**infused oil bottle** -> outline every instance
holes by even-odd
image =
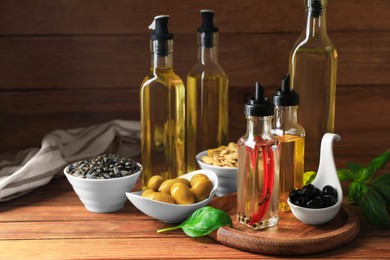
[[[288,74],[282,81],[281,88],[277,90],[273,97],[273,102],[275,106],[275,115],[272,132],[278,141],[279,145],[280,170],[279,187],[279,210],[284,212],[290,210],[287,200],[291,191],[295,188],[301,188],[303,185],[304,159],[304,151],[305,131],[301,125],[297,121],[297,113],[299,102],[299,95],[294,91],[296,90],[290,88],[290,77]]]
[[[198,62],[190,71],[187,76],[186,97],[186,161],[187,171],[192,171],[198,168],[195,157],[201,151],[227,144],[228,138],[228,77],[218,62],[218,29],[214,24],[214,12],[210,10],[201,10],[202,24],[198,29]]]
[[[148,27],[154,31],[151,35],[150,45],[152,54],[150,74],[147,75],[142,83],[140,91],[141,115],[141,152],[143,167],[143,189],[147,184],[147,180],[153,175],[160,175],[167,179],[176,177],[184,173],[185,113],[185,88],[183,82],[175,73],[173,69],[172,55],[173,47],[173,34],[168,32],[168,22],[169,16],[165,15],[155,17],[153,23]]]
[[[337,50],[328,36],[326,28],[326,10],[327,0],[305,0],[306,12],[307,17],[306,22],[306,27],[301,36],[297,41],[290,53],[289,72],[290,70],[292,88],[296,89],[300,96],[300,108],[298,112],[298,116],[302,125],[306,131],[305,150],[305,171],[310,170],[317,170],[319,163],[320,147],[322,136],[327,132],[333,132],[334,128],[335,102],[337,63]]]
[[[256,89],[256,98],[248,101],[245,105],[245,113],[247,120],[247,133],[238,140],[238,165],[237,188],[237,220],[242,224],[252,229],[257,230],[263,229],[274,226],[278,223],[278,201],[279,179],[279,159],[277,143],[271,132],[272,121],[274,113],[274,105],[264,97],[264,92],[262,87],[257,82]]]

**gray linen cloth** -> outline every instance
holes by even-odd
[[[0,202],[9,200],[25,194],[37,188],[47,184],[54,176],[62,175],[64,167],[69,163],[105,153],[115,153],[127,157],[131,157],[139,155],[140,151],[140,125],[138,121],[114,120],[113,121],[84,128],[71,129],[67,130],[56,130],[44,136],[41,143],[41,148],[30,148],[19,152],[15,157],[13,161],[0,161]]]

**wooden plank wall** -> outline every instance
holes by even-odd
[[[196,39],[196,28],[200,23],[199,9],[213,9],[216,13],[216,21],[220,29],[220,62],[230,77],[230,139],[235,140],[245,132],[246,125],[243,113],[243,104],[253,91],[254,82],[258,80],[267,87],[267,96],[273,92],[288,69],[288,57],[290,49],[304,27],[305,16],[302,0],[244,0],[183,1],[177,0],[145,0],[141,1],[123,0],[55,0],[1,0],[0,5],[0,154],[7,154],[27,147],[38,146],[44,134],[59,128],[74,128],[108,121],[117,118],[133,120],[139,120],[139,85],[148,71],[150,62],[148,26],[156,14],[171,14],[170,29],[175,35],[174,64],[176,71],[184,80],[188,71],[196,61],[197,50]],[[390,18],[390,0],[329,0],[327,11],[328,31],[338,49],[339,55],[336,113],[336,132],[342,136],[342,141],[335,146],[338,161],[353,160],[363,162],[389,148],[390,116]]]

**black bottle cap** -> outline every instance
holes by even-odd
[[[213,33],[214,33],[218,32],[219,28],[214,25],[214,11],[212,10],[201,10],[202,21],[202,25],[196,30],[200,33],[204,33],[201,42],[202,45],[209,48],[215,45],[214,40]]]
[[[199,26],[197,31],[200,32],[209,33],[218,32],[218,27],[215,27],[214,22],[214,11],[212,10],[201,10],[202,21],[202,25],[200,27]]]
[[[151,39],[154,40],[166,40],[173,39],[173,34],[168,32],[168,23],[169,15],[161,15],[154,17],[154,21],[152,23],[148,28],[154,31],[151,34]]]
[[[323,10],[324,6],[321,4],[321,0],[308,0],[307,6],[310,12],[313,17],[317,18],[322,15]]]
[[[256,83],[256,89],[255,98],[249,99],[247,103],[246,103],[244,107],[245,115],[248,116],[270,116],[274,114],[274,106],[264,95],[264,90],[262,86],[257,82]]]
[[[281,88],[277,90],[273,97],[273,103],[277,106],[294,106],[299,104],[299,96],[295,91],[295,90],[290,88],[290,76],[288,73],[283,79],[281,83]]]

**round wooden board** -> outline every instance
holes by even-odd
[[[235,193],[224,197],[217,198],[210,202],[210,206],[226,211],[233,220],[233,227],[222,227],[208,235],[223,244],[240,249],[255,252],[276,255],[288,255],[311,254],[325,252],[342,246],[350,242],[357,236],[360,226],[358,216],[352,211],[342,207],[337,216],[331,221],[325,224],[317,226],[306,225],[297,220],[292,213],[279,213],[280,218],[277,226],[259,231],[255,231],[248,228],[239,223],[236,219],[236,207],[237,197]]]

